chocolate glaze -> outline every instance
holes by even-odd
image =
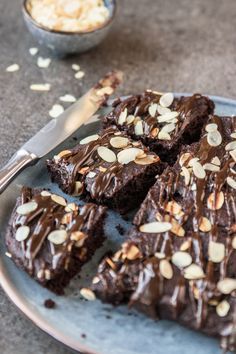
[[[167,319],[175,320],[189,327],[213,336],[220,336],[222,348],[236,352],[236,290],[227,295],[222,294],[216,286],[219,281],[226,278],[236,278],[236,251],[232,245],[233,238],[236,234],[236,191],[227,182],[227,176],[236,179],[235,162],[224,146],[235,139],[229,135],[236,131],[236,117],[228,117],[220,118],[214,115],[208,123],[215,123],[223,139],[221,145],[214,147],[209,145],[206,131],[203,132],[200,142],[183,149],[178,160],[173,168],[167,168],[150,190],[134,219],[134,225],[128,236],[128,240],[119,252],[109,259],[113,262],[108,262],[106,257],[100,264],[95,282],[92,287],[99,298],[106,302],[110,302],[117,305],[123,302],[136,307],[149,315]],[[176,222],[185,229],[185,234],[182,238],[171,231],[163,233],[146,233],[139,231],[140,226],[147,223],[157,221],[166,221],[173,222],[176,217],[166,210],[169,201],[176,201],[181,207],[181,211]],[[183,165],[189,168],[189,163],[192,158],[198,157],[201,164],[211,163],[213,157],[218,157],[220,161],[220,170],[216,172],[207,171],[204,179],[197,178],[192,171],[190,182],[187,186],[182,174],[181,157],[186,151],[190,155]],[[186,251],[191,255],[192,261],[203,269],[205,276],[197,280],[189,280],[184,277],[184,268],[180,269],[172,263],[171,258],[174,253],[179,251],[184,242],[189,242],[189,246]],[[210,241],[221,243],[225,248],[225,255],[222,261],[217,263],[210,260],[208,248]],[[157,257],[157,252],[164,254],[164,258],[170,261],[174,276],[168,280],[162,276],[159,268],[161,259]],[[213,192],[216,200],[219,192],[223,192],[224,200],[222,207],[216,210],[209,209],[208,204],[209,195]],[[230,305],[230,310],[223,318],[216,313],[216,304],[224,300]],[[139,251],[141,255],[132,260],[127,259],[124,249],[129,249],[133,244]],[[210,232],[202,232],[199,228],[202,215],[210,220],[211,228]]]

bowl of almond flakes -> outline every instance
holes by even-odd
[[[107,35],[110,29],[114,19],[116,10],[116,0],[25,0],[22,9],[25,22],[28,29],[36,40],[43,46],[48,47],[55,55],[64,55],[76,53],[81,53],[89,50],[98,45]]]

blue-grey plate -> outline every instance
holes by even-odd
[[[33,187],[50,187],[53,191],[61,193],[56,186],[51,184],[45,166],[45,159],[42,159],[36,166],[29,168],[22,173],[17,178],[0,197],[0,228],[1,232],[0,245],[0,282],[6,293],[19,309],[40,328],[58,340],[70,347],[83,353],[116,354],[194,354],[220,354],[219,344],[216,340],[184,328],[173,322],[165,321],[154,321],[123,306],[116,308],[102,304],[98,301],[90,302],[83,300],[79,294],[79,288],[87,284],[95,273],[97,263],[107,248],[115,248],[122,239],[115,227],[119,223],[126,228],[130,227],[116,212],[110,212],[106,225],[106,233],[108,240],[102,249],[98,250],[91,262],[84,266],[80,274],[81,278],[74,279],[66,290],[65,296],[57,296],[40,286],[26,274],[15,266],[11,259],[5,256],[4,234],[11,211],[22,185],[27,185]],[[217,97],[211,97],[216,105],[216,113],[222,115],[231,115],[236,114],[236,101]],[[97,131],[99,123],[93,120],[79,129],[76,135],[78,140]],[[49,298],[53,299],[57,305],[55,309],[49,310],[44,307],[44,301]],[[55,150],[58,151],[67,146],[72,146],[76,143],[71,137]],[[87,337],[81,336],[85,333]],[[52,156],[55,152],[46,157]]]

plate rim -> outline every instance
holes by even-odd
[[[84,354],[101,354],[103,353],[92,350],[88,345],[84,345],[81,341],[76,340],[65,334],[61,331],[45,321],[43,317],[38,315],[39,314],[34,314],[34,311],[28,307],[26,301],[13,289],[15,288],[14,283],[10,282],[6,274],[7,270],[4,266],[2,259],[0,257],[0,285],[7,296],[10,300],[17,308],[24,315],[36,326],[45,333],[49,335],[62,344],[71,349]],[[236,100],[220,96],[203,94],[205,96],[209,97],[214,103],[218,103],[226,105],[234,105],[236,108]],[[183,96],[190,96],[194,93],[178,92],[173,92],[174,96],[178,97]],[[128,96],[121,96],[121,98],[129,97]]]

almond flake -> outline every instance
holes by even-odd
[[[200,231],[205,232],[209,232],[211,230],[211,226],[212,227],[209,219],[205,217],[201,217],[199,221],[199,227]]]
[[[38,206],[38,205],[35,201],[31,201],[26,203],[25,203],[17,207],[16,212],[21,215],[27,215],[32,212],[36,210]]]
[[[178,117],[179,113],[180,112],[172,111],[168,113],[163,114],[165,115],[160,115],[157,119],[159,123],[161,123],[166,122]]]
[[[93,141],[95,141],[99,139],[99,135],[98,134],[94,134],[89,136],[88,136],[81,140],[80,143],[81,145],[89,143]]]
[[[176,126],[175,124],[171,123],[166,125],[160,130],[163,132],[169,133],[175,130]]]
[[[72,95],[68,94],[64,94],[66,95],[60,97],[60,99],[59,97],[60,101],[65,102],[72,103],[76,102],[76,98]]]
[[[54,159],[57,159],[55,160],[60,159],[63,157],[71,154],[71,151],[69,150],[64,150],[62,151],[56,155],[55,154]]]
[[[219,146],[222,142],[222,137],[219,131],[217,130],[212,132],[211,132],[207,134],[207,141],[209,145],[214,147]]]
[[[197,161],[193,164],[193,172],[195,176],[199,179],[204,179],[206,177],[206,173],[202,165]]]
[[[40,193],[42,197],[50,197],[51,195],[52,194],[48,191],[45,190]]]
[[[97,96],[111,95],[113,93],[114,89],[112,87],[108,86],[104,87],[101,87],[103,88],[97,90],[96,92]]]
[[[76,72],[77,73],[73,76],[77,79],[82,79],[85,75],[86,74],[82,71],[80,71]]]
[[[180,237],[184,237],[185,233],[185,231],[183,227],[174,219],[172,219],[171,222],[172,225],[171,232]]]
[[[227,177],[226,182],[227,180],[227,183],[231,188],[236,189],[236,180],[235,180],[231,177]]]
[[[78,210],[78,206],[74,203],[70,203],[66,205],[68,206],[65,207],[65,211],[68,212],[74,211]]]
[[[148,165],[159,161],[160,160],[158,156],[152,155],[148,155],[142,158],[138,158],[134,160],[135,163],[141,165]]]
[[[64,107],[63,106],[59,104],[55,104],[49,112],[49,114],[52,118],[56,118],[61,115],[64,111]]]
[[[15,72],[19,70],[20,68],[18,64],[13,64],[11,65],[6,68],[6,72]]]
[[[79,71],[80,69],[80,65],[76,64],[72,64],[72,69],[75,71]]]
[[[166,257],[165,253],[159,252],[157,252],[153,255],[157,258],[160,259],[164,259]]]
[[[216,307],[216,314],[217,312],[218,316],[223,317],[227,316],[228,313],[230,309],[230,303],[229,305],[228,301],[224,300],[220,302]]]
[[[141,257],[141,253],[139,249],[134,245],[129,245],[126,243],[122,245],[122,250],[125,256],[128,260],[133,260],[137,259]]]
[[[65,242],[67,238],[67,234],[66,230],[60,229],[62,230],[55,230],[49,233],[48,237],[47,237],[49,241],[53,243],[54,244],[58,245],[63,243]]]
[[[31,90],[36,91],[42,91],[40,92],[46,91],[50,91],[51,87],[51,85],[47,83],[43,84],[32,84],[30,87]]]
[[[215,172],[221,171],[220,170],[220,166],[218,166],[214,164],[210,163],[207,163],[203,165],[203,168],[208,171]]]
[[[215,263],[219,263],[224,260],[225,254],[225,247],[223,243],[221,243],[210,241],[209,244],[208,251],[209,255],[209,259],[213,262]]]
[[[235,132],[230,135],[233,139],[236,139],[236,132]]]
[[[5,252],[5,254],[8,258],[12,258],[12,254],[8,252]]]
[[[29,49],[29,53],[33,56],[35,56],[38,52],[38,48],[34,47],[30,48]]]
[[[207,124],[205,128],[205,130],[209,133],[217,130],[218,129],[218,125],[214,123],[209,123],[211,124]]]
[[[159,128],[156,127],[152,129],[150,133],[153,138],[156,138],[159,132]]]
[[[127,107],[126,109],[125,107],[124,111],[121,112],[118,119],[118,123],[119,125],[123,125],[126,121],[128,113]]]
[[[171,111],[169,108],[160,106],[159,104],[157,107],[158,114],[159,113],[161,115],[163,115],[167,113],[170,113]]]
[[[180,251],[178,251],[174,253],[171,259],[173,264],[179,268],[181,269],[182,268],[189,266],[192,262],[192,258],[190,254],[186,252]]]
[[[236,249],[236,237],[235,235],[232,241],[232,245],[233,249]]]
[[[165,132],[166,131],[161,130],[158,135],[158,139],[163,140],[171,140],[171,135],[170,137],[169,133]]]
[[[92,284],[96,284],[100,282],[100,280],[98,276],[95,276],[92,281]]]
[[[233,150],[229,152],[234,161],[236,162],[236,149]]]
[[[89,301],[93,301],[96,300],[96,297],[94,292],[88,288],[82,288],[80,291],[80,293],[85,299]]]
[[[185,181],[185,185],[188,186],[190,182],[190,176],[191,178],[189,170],[184,166],[182,166],[182,173],[184,177]]]
[[[82,194],[83,186],[82,182],[78,181],[76,181],[74,187],[73,196],[78,196]]]
[[[84,242],[88,237],[88,235],[80,231],[74,231],[73,233],[72,231],[70,238],[72,241],[76,241],[75,246],[78,248],[82,247],[84,243]]]
[[[187,240],[183,242],[180,247],[180,251],[185,251],[189,249],[191,245],[191,240]]]
[[[86,177],[89,178],[94,178],[96,175],[96,173],[92,171],[90,171],[87,175]]]
[[[199,158],[197,157],[193,157],[195,158],[191,158],[189,161],[188,166],[192,167],[194,164],[195,163],[199,161]]]
[[[48,68],[51,63],[51,59],[50,58],[46,58],[38,57],[37,62],[37,66],[40,68]]]
[[[160,272],[163,277],[167,279],[171,279],[173,276],[173,270],[171,265],[169,261],[165,259],[162,259],[160,262]]]
[[[140,226],[139,230],[142,232],[147,233],[163,233],[171,230],[172,226],[172,224],[168,222],[150,222],[152,223],[147,223]]]
[[[116,160],[116,156],[114,152],[108,148],[103,146],[99,146],[97,149],[97,152],[100,157],[100,158],[109,163],[115,162]]]
[[[236,290],[236,279],[230,278],[226,278],[222,280],[221,280],[217,283],[217,287],[219,291],[223,294],[227,295]]]
[[[211,163],[216,165],[219,166],[221,165],[221,163],[218,157],[216,155],[213,159],[212,157]]]
[[[65,206],[67,205],[66,200],[62,197],[58,195],[54,194],[52,194],[51,197],[52,200],[56,203],[60,205]]]
[[[225,150],[228,151],[235,150],[236,148],[236,141],[233,141],[229,143],[225,146]]]
[[[194,264],[189,265],[184,271],[184,275],[185,279],[194,280],[201,279],[205,277],[205,275],[202,268],[198,265],[193,263]]]
[[[16,232],[15,239],[20,242],[25,240],[28,236],[30,232],[30,228],[29,227],[24,225],[25,226],[20,226],[17,230]]]
[[[151,103],[151,104],[148,109],[148,111],[151,116],[151,117],[155,117],[157,110],[157,104],[155,103]]]
[[[123,148],[127,147],[127,146],[129,143],[129,139],[125,137],[116,136],[118,137],[113,137],[110,139],[110,143],[112,147],[116,148],[120,149],[118,148]]]
[[[143,131],[143,126],[142,121],[138,121],[135,126],[134,129],[135,133],[137,136],[142,135],[143,135],[144,129]]]
[[[181,205],[176,202],[173,200],[171,201],[169,201],[166,206],[165,209],[167,212],[173,215],[179,214],[182,210],[182,209]]]
[[[209,195],[207,202],[207,207],[211,210],[220,210],[224,203],[224,195],[222,191],[220,192],[217,193],[217,194],[214,192]]]
[[[190,160],[191,154],[189,153],[185,153],[181,155],[179,161],[179,165],[182,167],[187,162]]]
[[[159,101],[160,105],[163,107],[168,107],[172,105],[170,104],[172,104],[174,100],[174,96],[173,93],[166,93],[162,95]]]
[[[135,118],[135,116],[133,115],[128,115],[126,120],[126,124],[128,125],[134,122]]]
[[[117,154],[118,162],[122,164],[127,164],[135,160],[135,159],[143,154],[143,150],[138,148],[129,148],[121,151]]]

